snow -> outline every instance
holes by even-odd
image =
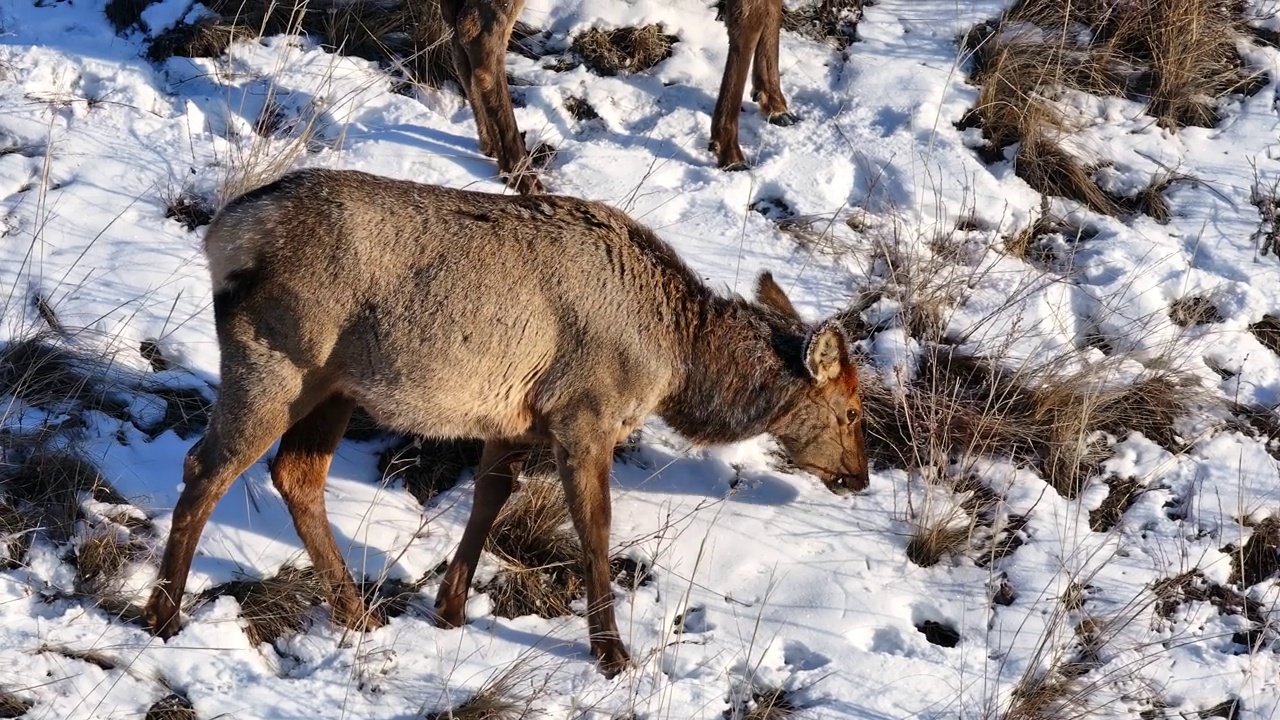
[[[1033,470],[993,457],[972,466],[1003,499],[998,522],[1025,515],[1021,548],[985,568],[966,558],[919,568],[905,556],[913,525],[922,517],[968,519],[958,500],[901,470],[874,471],[867,493],[838,498],[810,477],[778,470],[766,439],[696,451],[652,420],[636,458],[615,464],[613,545],[654,566],[654,583],[616,596],[619,622],[638,667],[609,681],[590,662],[584,619],[493,618],[487,596],[473,592],[465,629],[438,630],[427,613],[436,585],[423,588],[416,609],[361,637],[331,626],[320,608],[306,632],[271,647],[251,647],[229,596],[202,606],[169,643],[51,591],[72,586],[71,568],[52,546],[38,541],[23,568],[0,572],[0,687],[36,701],[29,718],[137,717],[172,688],[190,697],[200,718],[408,718],[443,709],[518,661],[526,664],[534,717],[720,718],[743,687],[786,688],[806,718],[994,717],[1020,681],[1071,652],[1081,614],[1059,600],[1083,587],[1086,615],[1106,622],[1107,641],[1090,675],[1090,717],[1136,717],[1159,697],[1164,717],[1185,717],[1238,697],[1242,720],[1280,713],[1276,638],[1252,654],[1230,641],[1244,619],[1189,600],[1167,621],[1152,613],[1151,583],[1193,569],[1222,584],[1252,522],[1280,511],[1280,467],[1263,442],[1204,415],[1186,451],[1175,455],[1139,434],[1117,439],[1103,470],[1076,499],[1063,499]],[[881,0],[868,9],[847,52],[784,32],[781,55],[783,86],[801,123],[786,129],[764,123],[746,101],[741,134],[752,170],[723,174],[704,147],[727,44],[704,3],[529,0],[521,18],[559,39],[586,28],[662,23],[680,38],[672,57],[644,74],[602,78],[509,54],[520,128],[560,150],[544,177],[550,191],[609,201],[656,229],[711,284],[742,293],[767,268],[813,320],[842,309],[887,271],[872,260],[877,241],[842,222],[856,208],[870,228],[893,229],[900,254],[964,290],[944,324],[970,350],[999,353],[1013,365],[1057,359],[1080,367],[1100,360],[1083,339],[1097,332],[1138,366],[1174,362],[1201,377],[1216,399],[1271,408],[1280,402],[1280,358],[1245,330],[1267,314],[1280,314],[1280,261],[1258,254],[1250,187],[1280,180],[1275,80],[1255,96],[1230,100],[1219,128],[1162,129],[1131,100],[1077,96],[1064,101],[1083,118],[1071,146],[1112,163],[1101,175],[1111,190],[1134,191],[1162,171],[1194,177],[1170,189],[1171,222],[1106,218],[1053,199],[1055,211],[1097,234],[1051,269],[998,254],[1005,237],[1037,216],[1042,199],[1004,164],[986,166],[971,149],[975,133],[954,128],[976,98],[957,57],[956,37],[1001,11],[1002,3]],[[14,2],[0,7],[0,342],[28,336],[41,322],[29,298],[44,297],[78,347],[106,355],[121,372],[146,373],[138,343],[153,338],[182,370],[154,376],[156,386],[217,387],[218,357],[200,235],[164,217],[165,198],[184,189],[211,195],[247,163],[353,168],[424,182],[502,192],[493,162],[478,152],[470,107],[450,88],[399,93],[376,63],[331,54],[304,37],[238,42],[220,59],[144,60],[143,31],[112,32],[100,1]],[[425,509],[400,485],[378,482],[378,442],[344,442],[335,459],[325,499],[337,537],[356,576],[417,579],[451,556],[471,506],[469,478]],[[188,589],[193,593],[240,576],[265,576],[306,557],[262,460],[234,484],[203,535]],[[169,432],[152,439],[131,425],[98,413],[80,441],[119,491],[154,518],[163,538],[180,488],[182,458],[195,440]],[[830,217],[848,252],[823,254],[801,247],[750,205],[781,200],[795,215]],[[862,343],[888,386],[911,374],[920,344],[893,327]],[[1146,490],[1110,531],[1092,531],[1088,516],[1107,496],[1103,476],[1134,479]],[[1167,318],[1172,299],[1209,295],[1224,318],[1209,328],[1181,329]],[[186,0],[162,0],[143,15],[152,35],[193,12]],[[947,256],[929,241],[964,217],[977,228]],[[1280,50],[1250,44],[1241,49],[1252,65],[1280,78]],[[264,141],[253,128],[270,103],[295,120]],[[952,649],[931,644],[917,627],[929,620],[955,629],[962,639]],[[110,670],[43,649],[95,650],[116,659]],[[563,106],[567,97],[583,97],[601,117],[580,123]],[[871,322],[897,315],[898,301],[887,297],[863,315]],[[128,398],[135,417],[156,418],[154,396]],[[1273,612],[1275,578],[1247,590]],[[1008,607],[990,601],[1003,580],[1018,594]],[[142,597],[155,572],[144,568],[130,580]],[[5,424],[31,426],[40,414],[13,412]]]

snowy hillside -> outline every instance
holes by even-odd
[[[615,461],[613,542],[618,620],[637,667],[608,680],[592,664],[564,526],[526,538],[566,564],[550,568],[485,554],[462,630],[436,629],[431,614],[441,564],[451,557],[470,509],[472,448],[418,444],[367,428],[353,429],[335,457],[325,502],[350,568],[386,601],[387,625],[362,635],[332,625],[264,458],[232,486],[202,538],[190,580],[189,624],[166,644],[137,623],[180,488],[182,457],[199,437],[218,383],[218,352],[200,238],[216,204],[296,166],[347,168],[454,187],[506,192],[477,145],[473,114],[455,86],[385,61],[387,47],[343,55],[317,33],[239,37],[211,57],[166,56],[174,44],[230,37],[203,5],[162,0],[133,14],[118,0],[4,0],[0,20],[0,718],[424,718],[674,718],[1273,718],[1280,708],[1280,179],[1280,18],[1272,3],[1142,0],[1032,3],[1001,21],[1001,1],[880,0],[823,26],[793,2],[781,49],[782,83],[799,124],[768,125],[744,97],[741,138],[751,169],[722,173],[705,146],[728,43],[711,3],[698,0],[530,0],[520,18],[529,27],[506,60],[519,124],[531,148],[544,143],[546,190],[609,202],[653,228],[717,289],[746,294],[767,268],[812,320],[842,312],[860,347],[873,468],[868,491],[843,497],[784,465],[766,437],[724,448],[693,449],[654,419]],[[654,25],[676,41],[646,70],[605,75],[584,59],[583,31]],[[533,585],[551,593],[553,610],[527,600]],[[478,715],[476,697],[511,705]],[[536,508],[539,478],[520,501]]]

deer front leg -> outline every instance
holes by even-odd
[[[729,50],[712,120],[710,150],[716,154],[718,167],[731,171],[747,169],[747,164],[739,144],[739,115],[748,72],[763,30],[763,17],[746,12],[751,0],[743,1],[728,0],[725,15],[726,24],[729,31]]]
[[[612,678],[630,664],[630,657],[620,637],[616,622],[609,572],[608,548],[611,519],[609,476],[612,460],[613,437],[575,435],[556,440],[555,453],[559,472],[573,521],[581,543],[588,608],[588,622],[591,651],[604,675]]]
[[[455,42],[459,44],[466,57],[470,71],[469,85],[466,92],[476,118],[482,153],[496,155],[500,171],[509,185],[523,194],[537,194],[542,192],[542,187],[528,160],[523,139],[517,125],[506,81],[504,58],[509,39],[523,4],[523,0],[464,0],[455,22]]]
[[[437,596],[436,606],[438,623],[447,628],[459,627],[465,623],[465,605],[470,586],[484,545],[490,530],[499,513],[511,494],[517,477],[529,452],[527,447],[499,441],[487,441],[483,449],[474,494],[474,505],[458,549],[447,570]]]
[[[761,112],[771,124],[785,127],[795,124],[797,118],[789,112],[786,99],[781,88],[779,62],[780,27],[782,16],[782,0],[758,0],[743,4],[750,8],[749,12],[760,14],[759,20],[746,24],[762,24],[761,36],[755,52],[752,79],[752,97],[758,104]]]

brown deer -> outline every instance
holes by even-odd
[[[654,411],[681,435],[700,443],[725,443],[769,433],[796,465],[814,473],[838,494],[868,486],[857,375],[846,338],[835,319],[814,326],[804,322],[769,274],[759,277],[757,302],[715,295],[654,233],[607,205],[563,196],[506,196],[442,188],[350,171],[302,170],[231,201],[209,227],[204,245],[213,282],[213,307],[221,357],[221,388],[206,434],[185,458],[184,481],[155,588],[145,609],[148,626],[165,638],[177,632],[179,608],[196,544],[213,508],[234,480],[280,438],[270,471],[315,569],[326,583],[335,621],[357,629],[374,626],[346,567],[325,515],[324,488],[332,456],[357,403],[385,427],[441,438],[482,438],[485,442],[475,482],[475,505],[436,599],[440,624],[462,625],[465,600],[485,539],[533,443],[550,443],[583,552],[591,650],[610,676],[629,661],[615,623],[608,564],[611,450]]]
[[[499,169],[509,185],[524,194],[542,193],[542,186],[528,160],[522,136],[517,126],[507,86],[504,57],[513,29],[525,0],[440,0],[445,22],[452,28],[455,69],[475,115],[480,152],[497,158]],[[788,127],[797,121],[789,110],[780,82],[779,47],[783,5],[781,0],[724,0],[723,17],[729,34],[729,51],[712,119],[710,150],[715,153],[719,167],[731,171],[748,167],[738,140],[738,123],[748,70],[752,70],[752,97],[771,124]]]

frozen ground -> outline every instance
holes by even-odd
[[[493,618],[483,595],[473,596],[466,629],[436,630],[427,614],[435,584],[426,585],[412,610],[364,637],[344,636],[319,608],[308,631],[274,646],[251,646],[229,596],[203,607],[170,643],[52,591],[68,586],[72,571],[55,547],[38,541],[24,566],[0,573],[0,687],[35,702],[26,718],[136,718],[173,687],[191,700],[200,718],[412,718],[445,708],[521,657],[529,663],[530,717],[721,718],[743,687],[787,689],[802,718],[996,718],[1019,684],[1078,650],[1081,617],[1101,623],[1108,640],[1076,684],[1085,717],[1196,717],[1237,699],[1237,719],[1280,715],[1280,646],[1272,629],[1253,628],[1254,648],[1237,642],[1247,619],[1189,600],[1167,618],[1155,612],[1152,583],[1194,569],[1223,584],[1252,523],[1280,511],[1280,465],[1264,441],[1225,426],[1219,409],[1186,420],[1186,448],[1175,455],[1139,434],[1117,439],[1105,471],[1148,488],[1109,532],[1091,531],[1088,517],[1108,493],[1100,475],[1075,499],[1062,499],[1034,471],[997,458],[980,462],[983,482],[1003,496],[999,517],[1025,516],[1016,551],[984,567],[964,558],[919,568],[904,551],[923,514],[956,504],[901,470],[876,471],[866,494],[836,498],[813,479],[774,468],[765,439],[716,450],[691,450],[654,423],[634,460],[615,465],[614,545],[653,565],[654,583],[616,596],[624,637],[639,662],[634,672],[606,681],[589,661],[583,619]],[[722,174],[704,148],[727,42],[706,2],[657,0],[531,0],[521,17],[561,40],[586,27],[663,23],[680,38],[672,57],[642,75],[602,78],[509,54],[521,128],[560,149],[545,175],[549,190],[613,202],[652,226],[717,287],[745,292],[767,267],[813,319],[846,307],[877,271],[871,259],[884,236],[841,228],[842,253],[800,245],[755,207],[768,200],[798,216],[864,214],[868,228],[895,226],[909,254],[930,255],[963,217],[968,228],[956,241],[969,261],[939,273],[961,277],[965,293],[945,324],[971,348],[1012,358],[1098,360],[1091,336],[1140,363],[1174,362],[1198,376],[1217,399],[1273,409],[1280,403],[1280,358],[1246,330],[1266,314],[1280,315],[1280,259],[1258,254],[1250,187],[1280,178],[1275,84],[1229,102],[1219,128],[1164,131],[1129,100],[1080,98],[1083,123],[1071,142],[1102,160],[1115,187],[1134,189],[1165,168],[1203,180],[1173,185],[1169,224],[1071,211],[1098,234],[1052,268],[1001,255],[1004,238],[1030,221],[1042,200],[1004,164],[984,165],[955,126],[977,98],[960,63],[956,38],[1002,4],[883,0],[869,8],[848,53],[786,33],[782,42],[783,85],[803,122],[789,129],[763,124],[748,101],[741,137],[754,169]],[[25,337],[43,323],[31,298],[42,297],[78,347],[111,356],[119,373],[146,374],[139,342],[154,339],[180,368],[147,382],[216,387],[218,356],[199,232],[164,217],[167,198],[185,188],[208,194],[243,167],[273,162],[352,168],[451,186],[501,191],[492,162],[478,154],[471,111],[452,89],[392,93],[392,79],[372,63],[330,54],[304,39],[278,37],[236,44],[222,59],[146,62],[139,30],[117,36],[104,18],[102,0],[8,0],[0,9],[0,341]],[[335,530],[356,575],[419,578],[450,556],[470,507],[468,480],[423,509],[398,483],[381,484],[375,460],[384,443],[344,442],[332,468],[327,500]],[[302,551],[262,461],[236,482],[204,534],[189,590],[273,572]],[[150,439],[130,423],[95,414],[84,443],[117,490],[155,519],[162,538],[179,488],[181,458],[193,441],[169,432]],[[864,343],[882,378],[910,372],[918,345],[889,328]],[[1212,297],[1222,321],[1187,330],[1169,321],[1169,303],[1190,296]],[[295,122],[267,141],[253,131],[268,101]],[[164,0],[147,12],[154,31],[187,14],[187,0]],[[1243,52],[1256,68],[1280,78],[1280,52],[1251,44]],[[1278,596],[1274,577],[1245,590],[1270,614]],[[46,650],[51,646],[107,655],[111,669]],[[567,97],[586,100],[600,119],[578,122],[564,107]],[[959,634],[953,648],[933,643],[922,629],[938,624]],[[11,406],[6,424],[36,423],[47,417]],[[1017,593],[1011,605],[992,604],[1002,580]],[[132,580],[141,593],[154,572],[142,565]]]

